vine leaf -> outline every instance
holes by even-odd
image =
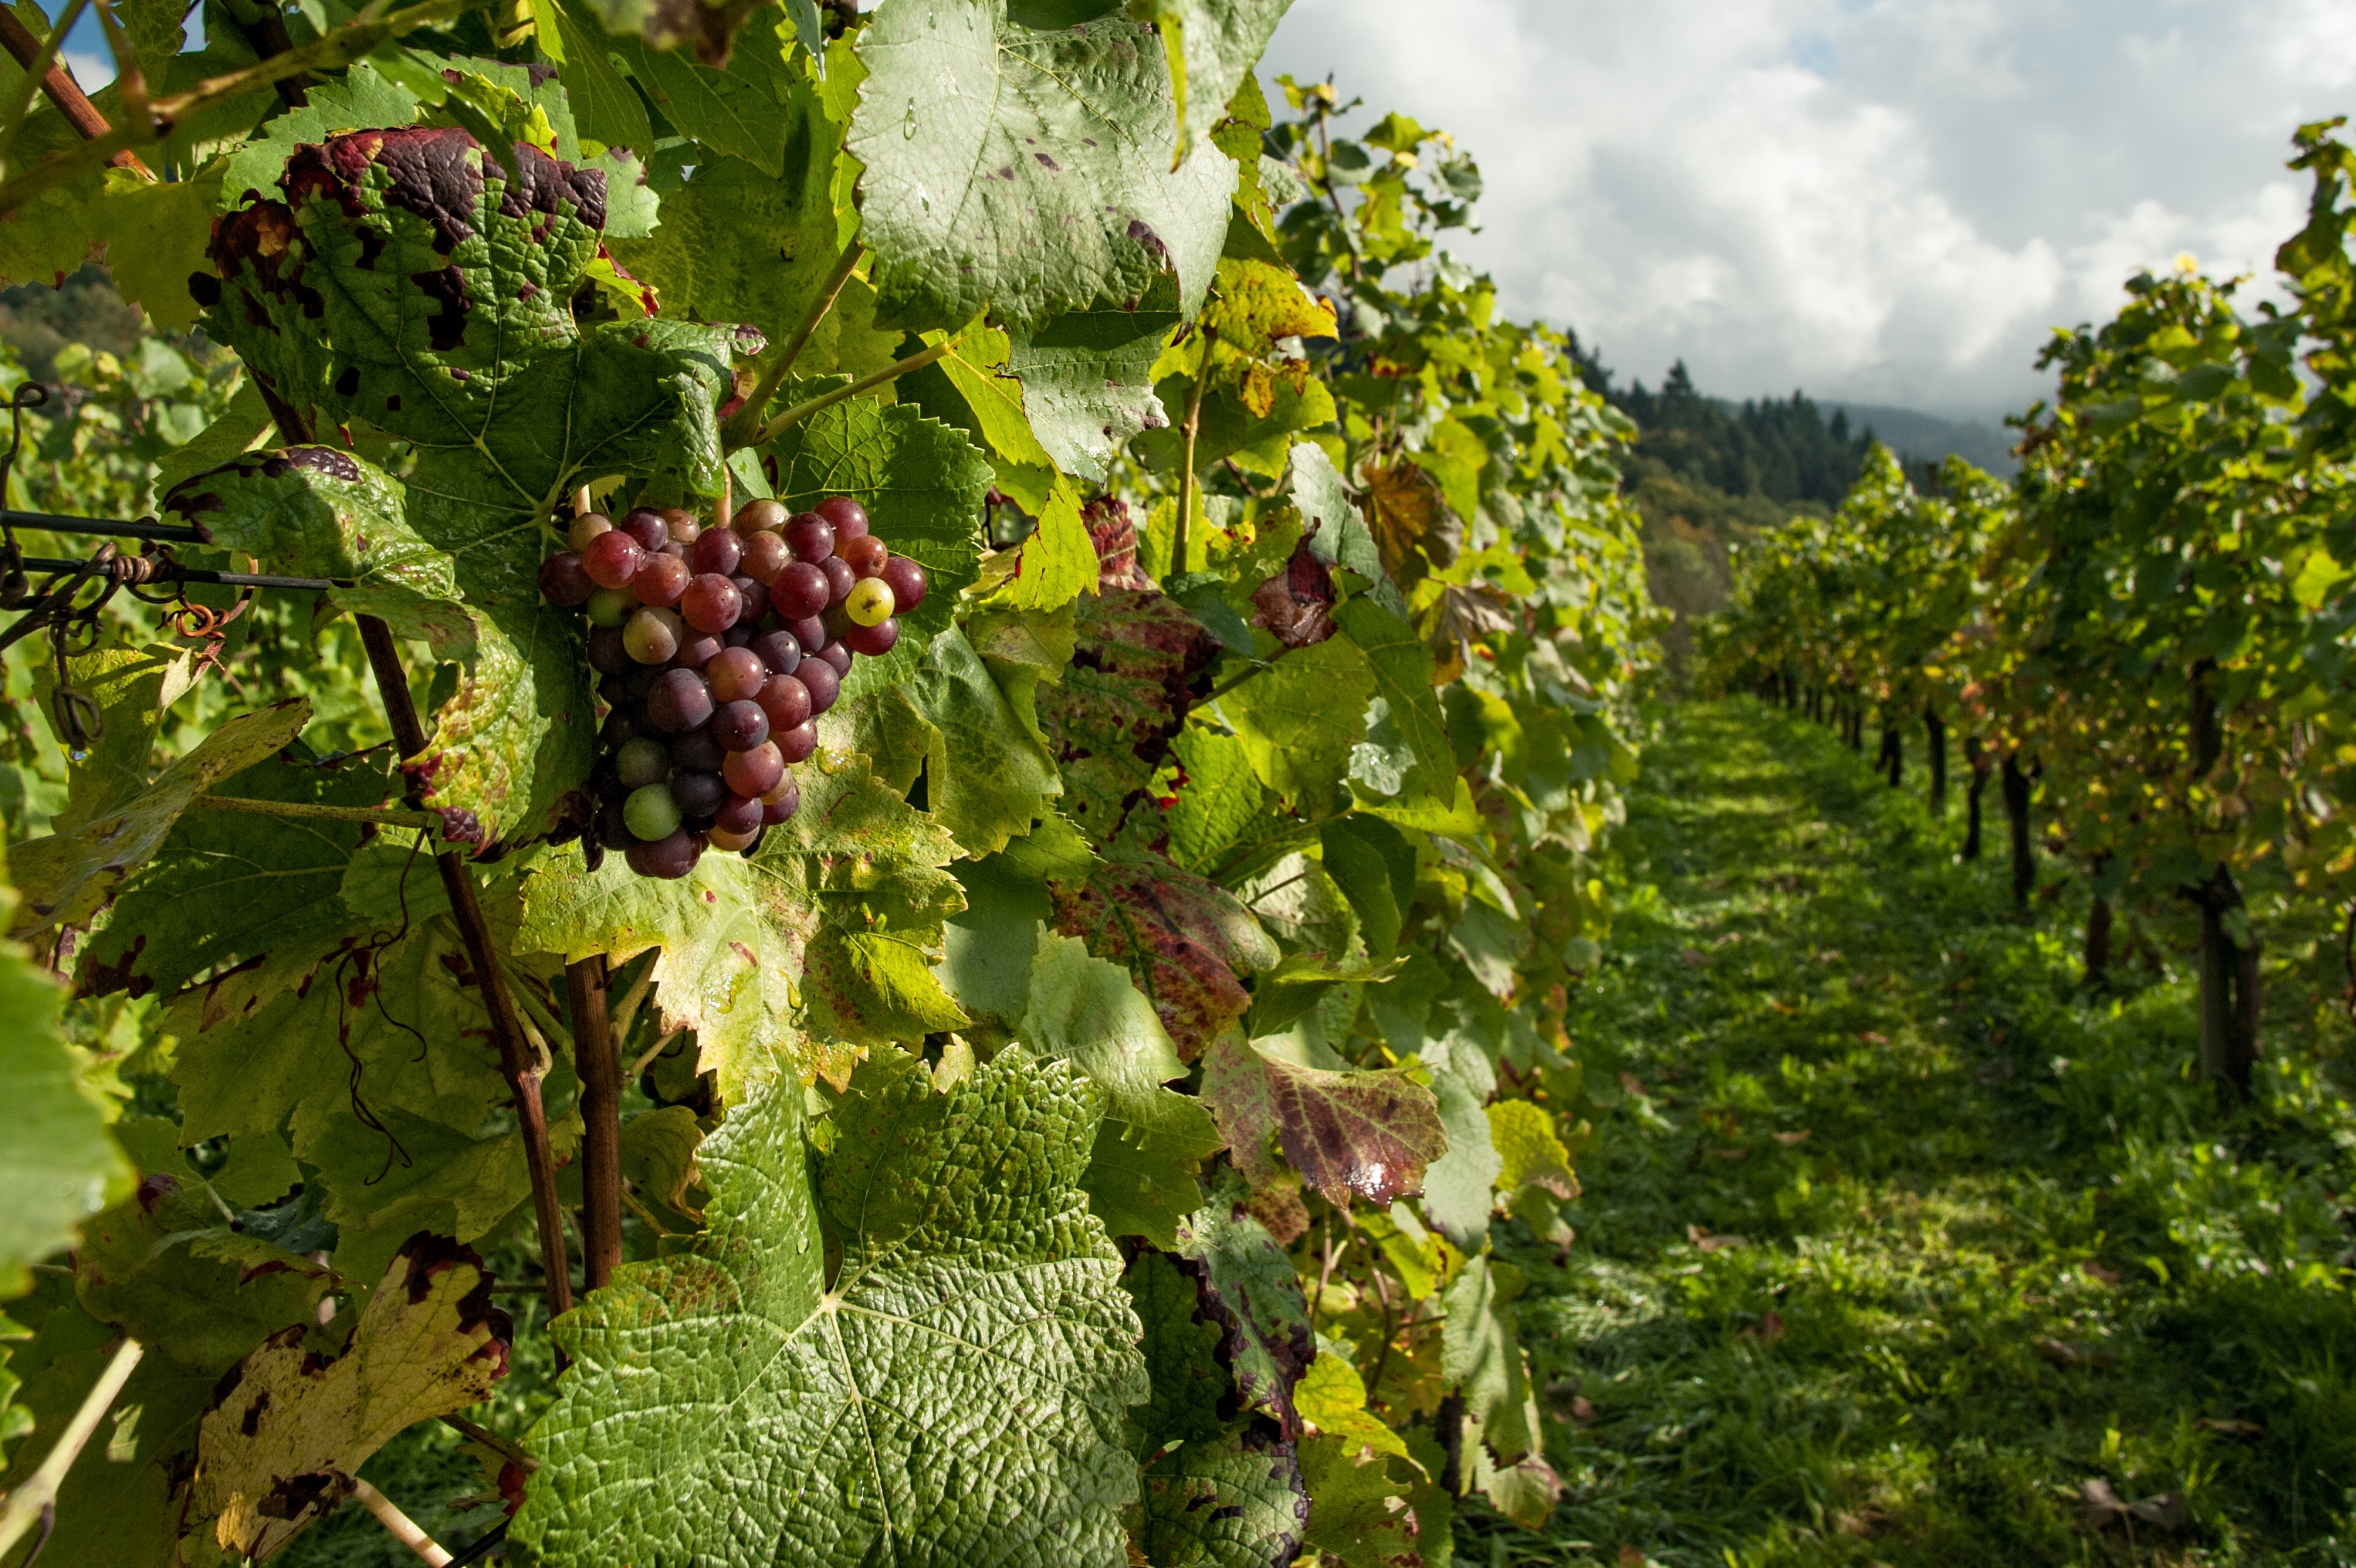
[[[1289,1254],[1248,1208],[1248,1187],[1230,1173],[1202,1208],[1179,1225],[1175,1250],[1196,1269],[1204,1309],[1225,1328],[1224,1351],[1240,1406],[1270,1415],[1289,1439],[1300,1435],[1300,1421],[1292,1393],[1317,1352],[1307,1301]]]
[[[245,768],[291,742],[311,716],[308,701],[296,697],[262,711],[233,717],[171,765],[136,795],[109,805],[70,832],[18,843],[10,853],[11,870],[24,899],[10,923],[9,936],[20,939],[57,925],[85,925],[125,879],[160,851],[175,822],[194,799],[218,779]]]
[[[327,1359],[305,1346],[309,1326],[297,1324],[273,1336],[231,1371],[199,1423],[196,1477],[189,1488],[187,1520],[232,1556],[267,1558],[351,1494],[359,1469],[384,1443],[412,1423],[466,1408],[487,1398],[506,1371],[513,1327],[506,1314],[491,1306],[491,1280],[473,1252],[442,1238],[422,1233],[405,1244],[370,1295],[343,1354]]]
[[[1344,602],[1334,614],[1341,631],[1364,655],[1376,692],[1387,703],[1389,720],[1410,748],[1418,765],[1412,775],[1432,799],[1445,804],[1454,787],[1455,757],[1433,688],[1433,660],[1429,647],[1406,623],[1367,596],[1358,596]]]
[[[1141,300],[1164,271],[1174,271],[1183,314],[1198,310],[1225,242],[1236,166],[1207,144],[1180,161],[1167,58],[1151,29],[1116,12],[1072,27],[1025,27],[1004,0],[943,8],[926,0],[885,0],[869,18],[857,49],[869,72],[846,145],[864,166],[861,205],[884,311],[908,327],[956,328],[980,315],[1024,328],[1099,301]]]
[[[1112,456],[1131,435],[1168,425],[1170,416],[1155,394],[1151,371],[1166,337],[1181,319],[1175,282],[1165,275],[1134,306],[1106,305],[1071,310],[1027,329],[1010,329],[1007,369],[1022,381],[1023,407],[1037,440],[1064,472],[1094,484],[1103,482]]]
[[[1118,1283],[1121,1265],[1077,1186],[1095,1138],[1098,1094],[1071,1069],[1010,1047],[943,1094],[916,1059],[897,1052],[861,1066],[836,1108],[835,1152],[811,1166],[803,1140],[800,1090],[789,1082],[748,1096],[700,1149],[712,1226],[688,1252],[630,1265],[554,1330],[575,1365],[530,1442],[542,1459],[513,1531],[549,1564],[756,1560],[851,1565],[916,1555],[979,1564],[1121,1561],[1119,1510],[1136,1496],[1136,1466],[1122,1451],[1123,1410],[1147,1396],[1134,1309]]]
[[[91,1316],[147,1344],[163,1347],[173,1359],[194,1369],[217,1376],[272,1335],[294,1324],[316,1324],[315,1306],[331,1286],[332,1275],[308,1259],[230,1232],[202,1189],[168,1174],[145,1176],[134,1195],[87,1221],[74,1257],[76,1295]],[[198,1243],[208,1236],[240,1243],[230,1257]]]
[[[1221,698],[1217,708],[1239,736],[1255,774],[1287,803],[1312,816],[1330,815],[1343,795],[1352,748],[1365,737],[1365,705],[1377,688],[1365,655],[1346,639],[1333,639],[1289,652]]]
[[[1196,1175],[1202,1163],[1224,1145],[1217,1128],[1199,1101],[1164,1086],[1186,1077],[1186,1069],[1150,1003],[1137,989],[1126,969],[1090,956],[1083,943],[1069,937],[1043,936],[1031,972],[1028,1006],[1017,1033],[1042,1056],[1069,1061],[1086,1074],[1106,1096],[1106,1108],[1085,1182],[1093,1211],[1113,1236],[1141,1236],[1164,1250],[1175,1244],[1177,1224],[1201,1204]]]
[[[1500,1155],[1500,1170],[1495,1183],[1499,1190],[1509,1193],[1533,1183],[1563,1202],[1577,1198],[1580,1190],[1569,1149],[1559,1135],[1554,1116],[1543,1106],[1529,1101],[1505,1100],[1485,1107],[1492,1142]]]
[[[1431,1066],[1429,1069],[1447,1144],[1446,1152],[1427,1169],[1424,1185],[1425,1209],[1433,1223],[1460,1249],[1475,1251],[1486,1236],[1494,1199],[1494,1186],[1503,1167],[1503,1158],[1494,1145],[1481,1088],[1450,1067]]]
[[[1410,1069],[1333,1070],[1297,1065],[1257,1046],[1229,1036],[1214,1043],[1205,1059],[1203,1096],[1211,1104],[1239,1169],[1255,1187],[1265,1185],[1279,1174],[1268,1140],[1275,1133],[1293,1171],[1337,1207],[1355,1196],[1378,1205],[1421,1187],[1427,1166],[1449,1147],[1433,1092],[1409,1077]]]
[[[1124,850],[1115,860],[1093,863],[1084,879],[1050,878],[1056,930],[1083,939],[1095,955],[1127,966],[1184,1059],[1192,1061],[1248,1011],[1252,998],[1238,978],[1275,965],[1280,954],[1276,944],[1236,896],[1159,856]]]
[[[1178,145],[1182,151],[1204,139],[1226,113],[1227,104],[1257,64],[1291,2],[1287,0],[1130,0],[1130,15],[1155,24],[1162,38],[1173,83]]]
[[[1216,657],[1217,642],[1189,612],[1160,593],[1116,588],[1078,603],[1075,619],[1075,650],[1059,683],[1036,693],[1037,715],[1064,772],[1071,817],[1098,845],[1109,842],[1158,769],[1192,704],[1194,681]]]

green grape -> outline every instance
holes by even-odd
[[[640,600],[627,588],[601,588],[591,595],[586,606],[586,614],[592,624],[601,627],[621,628],[640,607]]]
[[[896,608],[894,595],[889,582],[880,576],[862,578],[852,586],[843,602],[843,612],[854,625],[873,628],[892,618]]]
[[[680,810],[667,784],[654,783],[634,789],[624,801],[624,821],[632,834],[643,842],[653,842],[666,838],[679,828],[680,818]]]

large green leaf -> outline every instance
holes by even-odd
[[[307,1259],[231,1233],[202,1188],[167,1175],[150,1175],[134,1196],[89,1220],[75,1255],[77,1296],[88,1313],[191,1368],[216,1377],[280,1329],[315,1319],[316,1305],[333,1285],[332,1275]],[[207,1236],[238,1241],[235,1250],[201,1245]]]
[[[1241,742],[1229,732],[1197,724],[1179,732],[1172,749],[1183,775],[1175,803],[1166,813],[1171,856],[1190,870],[1207,875],[1215,871],[1224,854],[1246,833],[1264,820],[1265,793]]]
[[[125,1190],[132,1176],[108,1133],[99,1104],[79,1088],[79,1063],[57,1027],[64,990],[12,946],[0,950],[0,1093],[10,1109],[10,1133],[0,1153],[0,1300],[21,1294],[31,1283],[28,1265],[74,1243],[77,1225]]]
[[[1226,113],[1228,102],[1250,74],[1290,5],[1290,0],[1131,0],[1130,14],[1156,25],[1163,44],[1173,85],[1181,145],[1190,145],[1204,139]]]
[[[903,712],[928,738],[925,757],[927,810],[969,855],[993,853],[1031,830],[1033,821],[1052,810],[1051,801],[1063,793],[1063,781],[1053,762],[961,631],[952,626],[935,639],[912,679],[873,700],[896,698],[881,722],[897,723]]]
[[[1098,1095],[1072,1070],[1012,1047],[942,1094],[915,1059],[895,1052],[862,1066],[836,1110],[835,1152],[811,1168],[803,1142],[800,1090],[788,1082],[741,1103],[700,1151],[712,1224],[690,1251],[629,1265],[555,1331],[575,1363],[530,1441],[542,1461],[515,1525],[515,1536],[555,1566],[626,1562],[852,1565],[912,1560],[986,1565],[1122,1561],[1119,1510],[1136,1495],[1136,1467],[1122,1447],[1123,1408],[1147,1397],[1136,1316],[1119,1283],[1120,1263],[1078,1188],[1095,1136]]]
[[[1224,1141],[1201,1101],[1164,1087],[1186,1077],[1186,1069],[1148,1001],[1121,967],[1090,956],[1083,943],[1068,937],[1044,936],[1031,972],[1028,1004],[1018,1035],[1043,1056],[1072,1061],[1106,1094],[1106,1111],[1085,1183],[1096,1215],[1113,1236],[1141,1236],[1165,1250],[1175,1245],[1176,1225],[1200,1205],[1195,1172]]]
[[[1065,472],[1101,483],[1112,455],[1132,434],[1166,424],[1170,417],[1154,393],[1151,371],[1165,339],[1180,319],[1174,282],[1164,278],[1134,306],[1107,305],[1068,312],[1029,329],[1010,330],[1008,369],[1022,381],[1023,409],[1039,443]]]
[[[1365,737],[1366,702],[1377,688],[1365,656],[1348,640],[1336,638],[1289,652],[1221,697],[1218,708],[1242,741],[1255,773],[1290,805],[1312,817],[1329,813],[1342,795],[1352,747]]]
[[[1177,162],[1170,79],[1165,56],[1151,30],[1116,12],[1070,27],[1023,25],[1006,0],[970,0],[948,7],[929,0],[884,0],[862,32],[858,53],[869,70],[847,146],[863,164],[862,211],[884,310],[911,327],[956,328],[985,311],[1002,323],[1027,328],[1096,303],[1142,300],[1163,272],[1174,270],[1184,313],[1198,309],[1225,240],[1236,166],[1207,145]]]
[[[1387,702],[1390,721],[1413,752],[1417,766],[1413,775],[1430,797],[1444,802],[1452,792],[1455,759],[1432,683],[1433,661],[1430,648],[1406,623],[1366,596],[1350,598],[1336,610],[1334,618],[1343,634],[1363,652],[1376,692]]]

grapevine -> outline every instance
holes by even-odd
[[[12,650],[10,766],[5,1076],[39,1132],[10,1175],[0,1290],[33,1338],[10,1365],[0,1562],[42,1528],[42,1563],[300,1562],[355,1520],[419,1551],[556,1563],[859,1561],[1447,1563],[1460,1509],[1542,1521],[1557,1498],[1500,1239],[1572,1246],[1582,1078],[1564,1010],[1608,939],[1618,792],[1634,778],[1631,700],[1655,625],[1613,459],[1632,432],[1582,383],[1562,335],[1500,318],[1493,287],[1443,249],[1479,196],[1478,166],[1443,134],[1290,81],[1280,113],[1252,75],[1281,4],[965,5],[474,7],[439,0],[398,11],[210,15],[202,48],[126,5],[120,88],[37,104],[0,156],[0,271],[45,278],[104,234],[119,287],[187,348],[94,373],[105,403],[27,415],[41,461],[17,476],[42,512],[167,531],[187,623],[115,596],[49,664]],[[437,1541],[360,1471],[459,1430],[485,1469],[462,1536]]]

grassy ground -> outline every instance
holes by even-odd
[[[2356,1563],[2355,1073],[2332,950],[2277,940],[2269,970],[2268,1058],[2254,1106],[2226,1116],[2190,1075],[2195,1043],[2185,957],[2169,955],[2170,927],[2127,993],[2094,997],[2077,986],[2071,890],[2040,902],[2035,926],[2011,918],[1997,815],[1988,859],[1959,865],[1960,805],[1933,823],[1912,789],[1893,794],[1824,730],[1745,700],[1670,711],[1631,811],[1632,872],[1642,887],[1571,1019],[1595,1101],[1577,1245],[1563,1262],[1532,1251],[1523,1321],[1553,1413],[1548,1453],[1567,1483],[1563,1505],[1542,1532],[1463,1520],[1462,1562],[1761,1568],[1768,1564]]]

